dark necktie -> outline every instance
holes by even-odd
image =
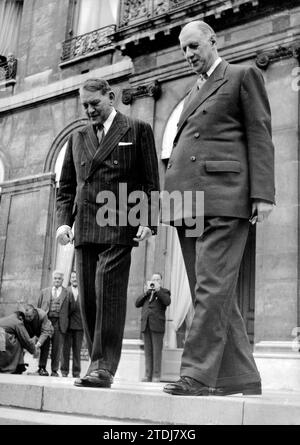
[[[209,77],[205,72],[204,74],[200,74],[200,75],[197,80],[197,87],[199,91],[201,89],[208,78]]]
[[[96,128],[96,132],[99,144],[100,146],[102,141],[103,140],[104,134],[104,126],[102,124],[98,124]]]

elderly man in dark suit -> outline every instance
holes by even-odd
[[[145,369],[145,376],[141,381],[148,382],[159,382],[161,375],[161,364],[163,344],[163,339],[165,331],[165,321],[166,323],[165,312],[167,307],[171,302],[169,290],[161,287],[162,281],[162,275],[158,273],[153,274],[150,282],[146,285],[144,294],[138,297],[135,303],[136,307],[142,307],[141,324],[141,331],[144,337]]]
[[[38,373],[43,376],[49,376],[48,372],[46,368],[49,351],[51,342],[51,376],[55,377],[59,376],[58,372],[62,347],[63,346],[64,338],[68,328],[69,322],[70,300],[68,290],[62,286],[64,275],[61,271],[53,271],[53,286],[42,290],[36,307],[43,309],[46,313],[53,326],[54,330],[53,336],[45,341],[41,348]]]
[[[151,213],[150,195],[152,191],[158,191],[159,187],[157,158],[152,130],[149,124],[127,117],[114,109],[114,94],[107,81],[100,79],[88,79],[80,90],[81,101],[90,121],[89,125],[71,135],[68,144],[62,170],[57,200],[57,212],[58,224],[57,237],[62,244],[73,240],[71,228],[75,220],[75,232],[74,236],[77,273],[81,308],[84,330],[90,357],[90,365],[85,377],[75,380],[75,386],[110,387],[120,359],[125,320],[127,291],[132,247],[150,236],[156,223],[151,223]],[[134,220],[130,217],[132,205],[127,203],[133,192],[143,193],[144,200],[143,221]]]
[[[236,291],[239,269],[249,231],[249,218],[252,223],[264,221],[273,208],[275,190],[274,183],[274,150],[271,138],[271,128],[270,109],[262,74],[254,66],[231,65],[218,56],[216,34],[205,22],[195,21],[184,26],[179,37],[181,48],[186,59],[199,78],[187,98],[179,121],[172,154],[170,158],[165,180],[165,189],[170,192],[177,190],[204,191],[204,228],[201,236],[192,237],[186,236],[185,226],[178,227],[178,232],[195,306],[195,315],[184,346],[179,381],[166,385],[163,391],[176,395],[203,395],[212,394],[225,395],[238,393],[247,394],[261,394],[261,379],[253,358],[244,323],[237,304]]]

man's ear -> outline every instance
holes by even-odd
[[[110,100],[113,100],[111,101],[115,100],[115,94],[112,90],[111,92],[110,90],[109,95]]]
[[[211,36],[210,39],[212,45],[213,47],[216,43],[216,37],[215,36]]]

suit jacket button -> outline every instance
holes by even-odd
[[[115,160],[113,161],[114,165],[118,165],[119,164],[117,160]]]
[[[177,146],[177,142],[174,142],[173,144],[173,148],[175,148]]]
[[[171,168],[172,164],[173,163],[169,163],[167,167],[169,170]]]
[[[190,159],[192,162],[196,161],[196,157],[195,156],[191,156]]]
[[[207,112],[204,108],[203,113],[203,114],[207,114]]]
[[[200,134],[199,132],[196,132],[194,135],[195,138],[199,138]]]
[[[81,162],[81,166],[83,166],[87,163],[84,161],[83,161]]]

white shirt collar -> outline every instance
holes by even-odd
[[[62,291],[62,286],[61,286],[57,288],[54,287],[56,286],[53,286],[52,289],[52,295],[54,294],[55,290],[56,289],[57,289],[57,294],[56,292],[57,297],[60,296],[60,295]]]
[[[105,122],[103,124],[104,130],[104,134],[106,135],[110,128],[117,113],[117,111],[113,108],[109,116]]]
[[[206,73],[209,78],[211,75],[217,67],[222,61],[222,58],[220,57],[219,56],[216,60],[207,72],[208,73]]]

